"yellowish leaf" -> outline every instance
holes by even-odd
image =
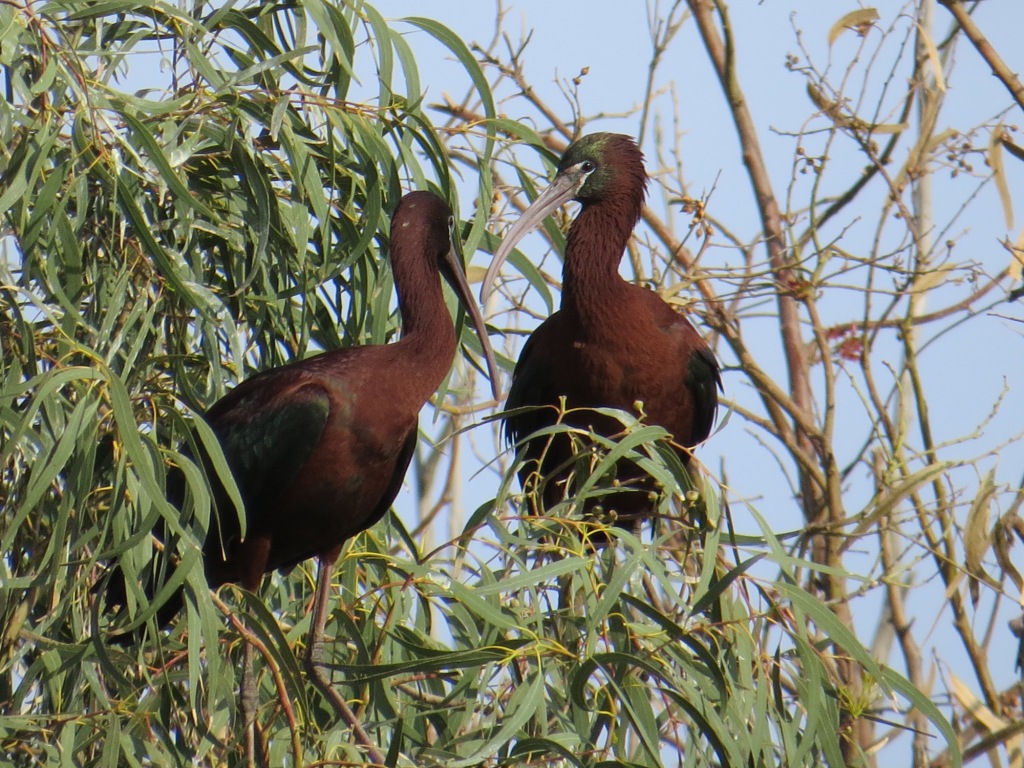
[[[946,462],[937,462],[928,465],[915,472],[894,486],[887,487],[879,492],[872,501],[873,508],[869,514],[864,515],[855,528],[855,536],[861,536],[872,524],[888,515],[903,500],[924,484],[933,480],[935,476],[948,470],[953,464]]]
[[[999,519],[993,529],[992,539],[993,543],[993,551],[997,562],[1002,571],[1017,587],[1020,603],[1024,607],[1024,579],[1012,561],[1010,554],[1010,549],[1013,545],[1013,527],[1022,525],[1022,521],[1015,514],[1008,514]]]
[[[991,537],[989,527],[989,517],[991,501],[995,492],[994,471],[990,471],[984,478],[968,513],[963,534],[964,539],[965,567],[969,577],[969,588],[972,600],[976,606],[979,600],[980,580],[993,585],[994,579],[984,569],[983,560],[991,545]]]
[[[1002,151],[1003,145],[1002,138],[1004,131],[1001,123],[993,131],[989,144],[987,157],[1001,202],[1006,223],[1008,229],[1013,229],[1013,213],[1012,200],[1006,178],[1005,169],[1003,163]]]
[[[932,136],[926,143],[924,151],[919,154],[924,155],[933,152],[938,148],[946,145],[949,140],[958,136],[959,132],[953,128],[948,128]]]
[[[905,123],[895,124],[870,124],[855,116],[844,114],[843,104],[832,100],[818,87],[812,83],[808,83],[806,87],[808,95],[821,113],[828,117],[839,127],[872,133],[887,134],[899,133],[908,129],[909,125]]]
[[[1011,725],[1009,721],[1003,719],[997,715],[990,709],[953,673],[949,671],[949,682],[952,695],[958,702],[973,718],[977,722],[991,734]],[[1010,757],[1009,768],[1021,768],[1021,748],[1024,741],[1019,733],[1006,741],[1005,746]],[[998,748],[994,748],[988,751],[988,756],[992,765],[997,766],[1001,765]]]
[[[917,276],[911,286],[910,292],[916,294],[927,292],[944,283],[953,271],[952,267],[947,265],[925,271]]]
[[[1006,727],[1009,723],[998,716],[991,710],[953,673],[949,672],[949,682],[952,695],[965,710],[980,724],[991,733]]]
[[[845,30],[854,30],[861,36],[865,35],[867,31],[880,16],[875,8],[865,8],[853,11],[845,15],[832,25],[828,34],[828,43],[830,47]]]
[[[808,82],[806,88],[808,94],[812,101],[819,110],[826,113],[834,111],[837,107],[835,103],[826,97],[819,87],[812,83]]]
[[[917,24],[920,39],[925,48],[928,59],[932,69],[936,87],[939,91],[946,92],[946,86],[942,69],[942,62],[934,42],[927,30],[919,24]]]
[[[843,114],[840,104],[829,99],[823,91],[812,83],[807,83],[807,91],[812,101],[822,114],[830,118],[837,125],[841,127],[855,127],[856,120]]]
[[[1015,244],[1010,244],[1008,240],[1003,242],[1004,247],[1010,252],[1011,256],[1010,262],[1007,269],[1008,275],[1012,281],[1019,281],[1024,279],[1024,230],[1022,230]]]
[[[486,273],[486,269],[487,268],[475,265],[468,265],[465,270],[467,281],[472,284],[482,281]]]

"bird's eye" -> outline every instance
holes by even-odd
[[[596,165],[592,160],[586,160],[580,163],[580,170],[584,173],[588,174],[592,172],[596,169]]]

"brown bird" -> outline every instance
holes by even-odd
[[[242,539],[237,511],[206,455],[202,459],[212,483],[216,513],[203,548],[206,579],[213,588],[236,581],[256,593],[265,574],[316,556],[319,567],[305,664],[314,682],[367,745],[375,762],[383,762],[345,703],[328,682],[322,668],[322,646],[333,566],[345,542],[381,519],[390,508],[402,484],[418,439],[418,414],[450,370],[458,343],[438,275],[439,271],[454,285],[470,315],[484,349],[496,398],[497,369],[482,320],[452,244],[452,214],[447,204],[434,193],[419,191],[403,196],[392,218],[390,256],[403,326],[402,338],[394,344],[339,349],[262,372],[246,380],[211,407],[204,417],[218,440],[245,505],[246,533]],[[257,693],[253,687],[250,647],[247,643],[241,699],[248,727],[254,717]],[[182,606],[181,590],[158,611],[158,621],[165,624]],[[169,478],[169,497],[180,507],[185,492],[181,472]]]
[[[521,238],[538,226],[551,211],[573,199],[583,205],[569,229],[564,259],[561,307],[539,326],[528,339],[515,368],[505,416],[506,434],[523,463],[518,473],[524,489],[541,477],[543,503],[546,509],[562,500],[576,451],[565,433],[526,440],[534,433],[555,423],[561,398],[569,411],[561,422],[608,437],[623,431],[619,420],[587,410],[606,406],[632,412],[641,402],[646,423],[663,426],[671,435],[680,459],[685,466],[692,457],[689,450],[707,438],[713,426],[721,383],[719,364],[705,341],[689,322],[652,291],[625,281],[618,273],[619,262],[642,212],[648,180],[641,151],[629,136],[598,132],[571,143],[558,165],[555,180],[524,213],[505,236],[485,276],[481,297],[486,297],[501,266]],[[604,497],[599,505],[620,523],[631,526],[652,513],[652,481],[635,463],[623,461],[615,468],[620,490]],[[548,406],[518,413],[525,406]]]

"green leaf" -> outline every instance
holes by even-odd
[[[181,203],[194,209],[197,213],[210,218],[217,218],[216,213],[200,202],[184,184],[172,167],[162,148],[144,124],[127,111],[123,111],[118,114],[131,130],[133,136],[139,143],[146,153],[146,157],[155,165],[161,179],[178,198]]]

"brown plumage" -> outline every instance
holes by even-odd
[[[555,180],[519,218],[496,253],[483,285],[485,294],[500,266],[517,242],[556,208],[574,198],[583,206],[569,229],[564,260],[561,307],[533,332],[523,349],[515,369],[505,412],[526,406],[553,406],[505,417],[507,435],[525,462],[519,474],[525,488],[538,475],[547,479],[542,501],[547,508],[561,500],[574,449],[566,436],[522,441],[535,432],[554,423],[562,396],[568,409],[611,407],[633,412],[642,401],[646,423],[660,425],[671,433],[683,464],[690,462],[690,449],[709,437],[715,417],[721,372],[712,351],[691,323],[650,290],[625,282],[617,268],[629,239],[640,218],[648,181],[641,151],[628,136],[600,133],[583,137],[568,148],[560,162]],[[651,513],[650,481],[638,466],[622,461],[616,468],[617,479],[630,490],[606,496],[600,505],[607,511],[615,510],[617,521],[634,521]],[[563,423],[609,437],[622,431],[620,421],[584,409],[567,414]]]

